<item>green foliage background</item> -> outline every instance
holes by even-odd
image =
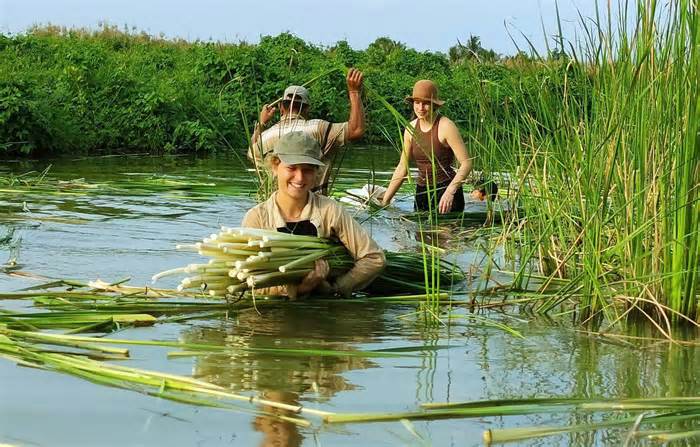
[[[568,70],[562,61],[537,62],[521,54],[506,59],[480,47],[478,38],[471,37],[467,46],[457,45],[448,54],[419,52],[387,38],[379,38],[364,50],[354,50],[344,40],[329,48],[318,47],[288,33],[262,38],[259,44],[228,44],[161,40],[144,34],[129,33],[107,26],[98,31],[72,30],[48,27],[34,29],[20,36],[0,36],[0,153],[19,154],[104,153],[114,151],[147,151],[153,153],[178,151],[211,152],[247,147],[248,131],[262,104],[276,99],[288,83],[300,84],[332,68],[356,66],[365,72],[366,83],[409,118],[410,109],[403,100],[416,80],[423,78],[436,80],[446,101],[445,114],[457,122],[467,138],[473,138],[485,124],[490,127],[489,137],[499,140],[509,137],[498,130],[498,123],[511,103],[528,104],[545,89],[559,96],[564,76],[551,76],[552,70]],[[312,115],[337,122],[347,120],[348,103],[344,77],[338,71],[312,84]],[[385,144],[400,134],[393,115],[378,101],[365,97],[368,128],[364,142]],[[580,82],[570,82],[569,88],[585,88],[585,75]],[[538,110],[533,107],[532,118],[537,121]]]

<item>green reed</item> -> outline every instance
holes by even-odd
[[[698,134],[699,113],[697,87],[700,59],[697,46],[700,41],[697,5],[686,0],[663,7],[655,0],[639,1],[632,17],[626,3],[598,14],[594,21],[582,20],[583,40],[568,44],[567,56],[541,64],[548,71],[535,98],[516,97],[498,123],[487,123],[479,130],[484,148],[498,154],[507,170],[514,173],[511,186],[526,217],[524,226],[509,225],[508,239],[519,252],[520,271],[514,286],[521,289],[532,269],[548,276],[545,288],[554,277],[572,279],[559,298],[539,306],[544,313],[562,303],[567,294],[577,294],[578,321],[602,320],[617,324],[635,313],[658,321],[664,330],[679,320],[699,318],[700,310],[698,266],[700,262],[700,140]],[[510,138],[498,148],[493,136],[498,126]],[[494,106],[483,99],[486,119]],[[565,49],[563,38],[559,40],[560,51]],[[618,17],[617,22],[603,17]]]

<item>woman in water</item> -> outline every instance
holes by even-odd
[[[450,119],[439,114],[439,109],[445,102],[439,99],[436,85],[431,80],[420,80],[414,84],[412,95],[406,98],[412,105],[416,117],[405,130],[401,158],[384,195],[382,205],[388,205],[408,175],[408,161],[414,160],[419,172],[416,182],[415,209],[421,211],[437,210],[441,213],[464,211],[464,199],[462,184],[471,170],[471,162],[466,147],[457,127]],[[451,165],[457,159],[458,167],[456,172]]]
[[[277,289],[269,294],[285,294],[293,298],[315,292],[326,295],[338,294],[347,297],[354,291],[365,287],[380,274],[385,264],[385,255],[360,224],[354,220],[346,210],[334,200],[312,192],[318,170],[325,165],[321,160],[321,148],[316,140],[303,132],[290,132],[280,138],[268,160],[271,170],[277,181],[277,190],[268,199],[247,212],[242,223],[243,227],[266,229],[295,234],[328,238],[337,238],[345,247],[355,261],[354,266],[346,273],[332,281],[328,281],[329,269],[328,263],[323,260],[316,261],[314,269],[301,282]]]

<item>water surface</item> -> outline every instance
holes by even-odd
[[[538,397],[606,397],[691,396],[700,392],[700,351],[666,342],[600,338],[579,331],[563,317],[554,321],[535,318],[521,309],[511,308],[484,314],[525,334],[522,340],[493,327],[457,320],[449,326],[430,323],[413,314],[415,306],[312,301],[292,303],[233,315],[226,319],[195,320],[120,331],[116,338],[163,339],[234,346],[316,348],[354,350],[413,347],[415,356],[398,358],[290,356],[248,352],[234,355],[213,355],[167,360],[167,348],[133,347],[128,365],[196,377],[240,392],[336,412],[394,412],[415,410],[423,402]],[[47,278],[102,279],[113,282],[128,277],[134,285],[147,283],[154,273],[197,261],[193,254],[174,251],[175,244],[196,241],[226,225],[235,226],[255,200],[254,174],[244,169],[235,156],[211,158],[130,156],[2,163],[1,174],[43,170],[51,163],[47,178],[66,181],[60,189],[0,198],[0,232],[13,230],[14,249],[0,251],[0,263],[15,255],[21,272]],[[21,367],[0,358],[0,442],[23,446],[208,446],[231,445],[288,446],[426,445],[445,446],[481,445],[481,433],[488,428],[581,423],[603,417],[562,414],[413,422],[421,441],[398,422],[322,427],[303,429],[260,416],[186,405],[96,385],[70,376]],[[346,159],[338,189],[361,186],[369,179],[386,182],[397,157],[392,148],[356,148]],[[384,248],[391,250],[415,250],[415,229],[408,223],[359,211],[357,216]],[[596,434],[577,434],[530,441],[524,445],[618,445],[626,432],[612,431]],[[466,269],[477,269],[484,261],[478,240],[451,244],[449,256]],[[0,291],[10,291],[37,284],[37,279],[0,273]],[[410,210],[412,201],[408,185],[393,214]],[[32,303],[15,300],[0,303],[4,308],[25,309]],[[643,324],[635,329],[638,336],[652,336],[651,330]],[[455,307],[454,314],[467,314],[471,310]],[[682,335],[687,339],[699,340],[696,332]],[[170,279],[161,285],[174,286],[177,279]]]

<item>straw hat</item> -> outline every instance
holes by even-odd
[[[436,106],[442,106],[445,102],[439,99],[437,87],[433,81],[429,80],[419,80],[414,85],[412,95],[405,98],[406,101],[411,102],[415,100],[428,101],[432,102]]]

